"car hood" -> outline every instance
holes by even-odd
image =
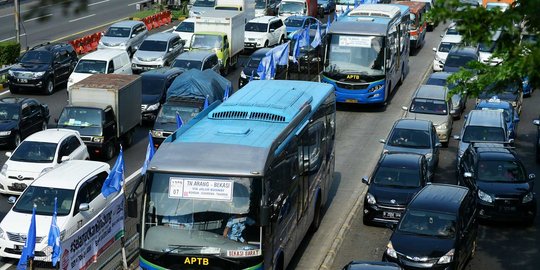
[[[433,125],[436,127],[448,121],[448,116],[446,115],[425,114],[418,113],[408,112],[406,118],[410,119],[427,120],[433,122]]]
[[[401,205],[407,205],[415,194],[421,189],[421,187],[415,188],[404,188],[383,186],[374,184],[370,184],[368,192],[373,195],[378,203],[390,204]],[[393,200],[396,202],[391,202]]]
[[[165,55],[165,51],[143,51],[137,50],[139,51],[136,51],[133,57],[136,58],[138,59],[136,60],[144,61],[146,60],[150,61],[154,61],[152,60],[147,60],[149,59],[157,58],[162,57]]]
[[[438,258],[444,255],[454,247],[455,241],[454,239],[449,239],[417,235],[405,233],[396,230],[392,235],[390,240],[394,248],[397,252],[410,257],[419,257]]]
[[[160,122],[156,120],[154,124],[154,126],[153,130],[160,130],[170,132],[174,132],[177,128],[177,123],[175,122]]]
[[[142,104],[146,104],[149,105],[153,104],[158,103],[160,99],[160,95],[142,95]]]
[[[129,39],[129,37],[114,37],[102,36],[100,40],[104,45],[109,46],[117,46],[121,44],[119,43],[126,43]]]
[[[46,71],[49,69],[49,65],[48,64],[34,63],[18,63],[11,67],[10,70],[14,72],[21,71],[38,72],[42,71]]]
[[[254,38],[256,39],[264,37],[264,35],[267,33],[263,32],[257,32],[247,31],[245,32],[245,36],[246,40],[248,38]]]
[[[17,234],[27,235],[30,224],[32,213],[23,213],[15,212],[10,210],[3,219],[0,224],[0,227],[6,232]],[[46,215],[36,215],[36,236],[46,238],[48,235],[50,229],[51,221],[52,216]],[[70,215],[64,216],[57,216],[57,224],[61,232],[65,229],[64,227]],[[40,243],[47,243],[45,239]]]
[[[0,131],[8,131],[14,129],[17,125],[18,121],[12,120],[0,120]]]
[[[456,72],[460,70],[460,67],[454,67],[446,66],[446,64],[443,68],[443,72],[447,72],[452,73]]]
[[[53,162],[49,163],[36,163],[22,162],[9,160],[5,162],[8,166],[6,174],[8,176],[16,176],[21,175],[27,177],[37,178],[44,168],[54,167]]]
[[[429,154],[427,153],[432,153],[432,150],[429,148],[419,148],[405,147],[397,146],[385,145],[383,149],[389,152],[395,152],[414,153],[424,155]]]
[[[512,198],[517,198],[521,199],[525,195],[531,191],[532,191],[534,185],[533,182],[508,183],[504,183],[498,182],[497,183],[489,182],[477,181],[478,188],[486,193],[495,196],[493,197]]]

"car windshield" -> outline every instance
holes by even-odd
[[[450,67],[466,67],[466,66],[469,62],[477,60],[477,59],[467,56],[453,54],[449,54],[447,57],[445,64],[445,66]]]
[[[373,177],[373,183],[379,185],[383,186],[402,187],[420,187],[420,175],[419,168],[413,168],[405,166],[394,166],[390,167],[384,166],[379,166]]]
[[[57,216],[65,216],[69,214],[71,210],[74,196],[74,190],[68,189],[63,189],[56,187],[43,187],[30,185],[18,199],[13,207],[14,212],[30,214],[33,212],[33,207],[36,206],[36,214],[43,215],[52,216],[54,211],[55,197],[57,201]]]
[[[464,142],[488,141],[499,142],[506,142],[504,129],[501,127],[496,127],[476,126],[472,126],[468,125],[470,126],[466,126],[462,140]]]
[[[267,30],[268,24],[262,23],[254,23],[250,22],[245,25],[245,31],[252,32],[267,32]]]
[[[336,35],[332,35],[329,46],[328,59],[328,66],[324,68],[324,71],[331,74],[345,74],[350,75],[355,74],[367,76],[373,76],[384,75],[384,38],[379,36]]]
[[[200,107],[188,106],[179,104],[175,104],[165,103],[162,108],[158,114],[156,121],[160,123],[176,123],[176,113],[180,116],[184,124],[185,124],[197,115],[200,111]]]
[[[30,50],[24,54],[20,60],[20,63],[33,64],[48,64],[52,62],[52,57],[53,59],[52,53],[45,51]]]
[[[447,79],[440,78],[436,78],[430,77],[425,84],[428,85],[445,86],[449,89],[451,89],[455,87],[455,84],[449,85],[447,85]]]
[[[214,7],[215,5],[215,0],[198,0],[193,3],[194,8],[195,7]]]
[[[28,141],[24,140],[15,150],[10,158],[13,161],[35,163],[49,163],[53,162],[56,153],[57,143],[49,143],[37,141]]]
[[[204,49],[208,50],[216,48],[218,49],[222,47],[222,37],[219,35],[213,35],[195,34],[192,39],[191,48],[198,49]]]
[[[453,26],[455,27],[448,28],[446,32],[446,35],[460,35],[460,34],[457,29],[457,27]]]
[[[293,14],[299,14],[303,13],[304,9],[305,3],[301,2],[288,2],[284,1],[286,2],[281,2],[281,4],[279,8],[279,14],[284,14],[288,13]]]
[[[417,148],[431,148],[431,142],[430,135],[428,130],[422,130],[410,129],[396,128],[392,130],[392,131],[389,137],[388,145],[400,147]]]
[[[142,76],[142,95],[161,95],[164,91],[166,79],[155,77],[149,76]]]
[[[131,28],[125,27],[110,27],[106,32],[104,35],[104,36],[111,37],[129,37],[131,32]]]
[[[250,68],[258,68],[259,64],[260,64],[261,58],[257,58],[251,57],[253,58],[250,58],[246,66]]]
[[[104,74],[106,71],[107,63],[106,61],[96,60],[90,60],[80,59],[74,71],[76,73],[81,73],[100,74]]]
[[[0,107],[0,121],[5,121],[18,120],[19,118],[19,106],[14,104],[1,104]]]
[[[138,51],[155,51],[162,52],[167,50],[167,43],[166,41],[146,40],[141,44],[141,45]]]
[[[284,23],[286,26],[287,27],[302,27],[304,22],[304,19],[302,18],[292,18],[290,17],[285,19]]]
[[[456,43],[442,42],[441,42],[438,49],[438,52],[449,52]]]
[[[526,174],[524,169],[522,165],[516,161],[506,160],[481,160],[478,164],[478,181],[491,182],[522,182],[526,181]]]
[[[195,69],[200,70],[202,66],[202,62],[197,60],[192,60],[178,59],[174,61],[172,66],[175,67],[187,69]]]
[[[194,31],[194,23],[192,22],[183,22],[179,24],[175,30],[175,31],[180,32],[184,32],[193,33]]]
[[[423,236],[430,236],[446,238],[454,238],[456,231],[456,216],[449,214],[429,211],[415,210],[408,210],[402,218],[398,227],[398,231]]]
[[[496,46],[496,42],[494,41],[486,43],[483,42],[479,44],[479,50],[480,52],[493,53],[493,50],[494,52]]]
[[[447,115],[448,114],[446,101],[444,100],[432,99],[418,98],[414,98],[412,102],[410,108],[410,112],[425,114]]]
[[[97,109],[77,108],[67,108],[62,111],[57,124],[67,127],[100,127],[102,122],[102,117],[101,110]]]

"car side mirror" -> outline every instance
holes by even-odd
[[[452,138],[459,141],[460,140],[460,136],[459,135],[455,135],[451,137],[454,137]]]
[[[520,120],[517,116],[515,119],[514,117],[514,123],[516,123],[520,122]]]
[[[260,217],[261,226],[266,226],[270,224],[270,215],[271,211],[270,206],[266,205],[265,205],[261,207],[260,216]]]
[[[385,139],[380,139],[379,142],[385,144],[386,143]]]
[[[441,38],[444,37],[444,34],[441,34],[440,36]]]
[[[433,51],[436,52],[437,52],[437,49],[436,48],[432,48]]]
[[[79,206],[79,211],[83,212],[84,211],[88,211],[90,209],[90,205],[87,203],[81,203]]]
[[[136,34],[132,34],[131,37],[133,38],[137,36]]]
[[[442,143],[438,142],[435,144],[436,149],[437,148],[438,148],[442,147]]]
[[[363,178],[362,176],[362,183],[363,183],[367,185],[369,185],[369,181],[368,177],[364,176]]]
[[[169,47],[168,52],[172,52],[173,50],[173,48],[170,48]]]
[[[62,156],[60,162],[61,163],[62,163],[71,159],[71,157],[69,156]]]
[[[455,114],[456,112],[455,108],[454,110],[453,108],[451,111],[450,109],[450,114]]]
[[[407,111],[408,109],[408,107],[404,106],[403,105],[402,110]]]
[[[533,119],[533,124],[539,126],[540,126],[540,120],[536,119],[534,121]]]
[[[10,204],[14,204],[15,203],[17,198],[14,196],[10,196],[8,199],[8,203]]]
[[[470,172],[464,172],[463,177],[466,178],[471,178],[472,177],[472,173]]]
[[[275,31],[275,29],[270,29],[270,33],[274,33]]]
[[[530,175],[528,176],[530,180],[532,180],[536,178],[535,174],[531,173],[532,174],[528,174]]]

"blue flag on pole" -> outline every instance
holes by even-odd
[[[325,34],[328,34],[331,24],[331,20],[329,19],[328,19],[325,30]],[[334,17],[335,19],[335,16]]]
[[[117,192],[121,190],[124,177],[124,167],[123,150],[121,146],[120,151],[116,161],[109,174],[105,180],[101,192],[105,198],[111,194]]]
[[[280,45],[273,48],[269,51],[266,54],[266,56],[273,54],[274,61],[276,65],[281,65],[283,66],[288,64],[288,60],[289,52],[290,41],[288,42]]]
[[[294,46],[292,55],[293,61],[294,63],[298,63],[298,61],[297,59],[300,52],[300,41],[301,37],[305,31],[306,30],[302,29],[299,31],[302,33],[298,33],[295,37],[296,38]]]
[[[302,47],[306,47],[310,45],[309,38],[310,40],[309,33],[311,25],[308,25],[308,27],[302,31],[301,35],[299,37],[299,42],[300,42],[299,46]]]
[[[359,0],[355,0],[354,3],[354,8],[356,8],[360,5],[361,1]]]
[[[252,72],[249,78],[249,82],[251,82],[253,80],[254,74],[254,70],[252,70]]]
[[[141,175],[144,175],[146,172],[148,168],[150,162],[155,152],[153,140],[150,131],[148,135],[149,139],[147,147],[145,159],[143,165],[143,166],[141,169]]]
[[[182,128],[183,122],[179,114],[178,115],[178,111],[176,114],[176,118],[177,128],[178,130],[181,126]]]
[[[260,80],[268,80],[273,78],[275,74],[275,64],[273,58],[273,54],[270,54],[262,58],[257,69],[257,73],[260,77]]]
[[[208,108],[209,104],[208,103],[208,95],[205,99],[204,103],[203,110],[207,108]]]
[[[227,86],[224,93],[223,101],[227,100],[228,99],[230,94],[230,90],[231,86],[229,85],[227,85]]]
[[[321,44],[322,42],[322,38],[321,33],[320,26],[321,25],[317,24],[317,28],[316,33],[314,39],[311,43],[311,47],[315,48]]]
[[[48,236],[48,246],[52,248],[51,256],[52,260],[52,265],[55,266],[59,260],[61,255],[62,251],[60,244],[60,230],[57,224],[57,197],[55,197],[55,201],[53,214],[51,222],[51,225]]]
[[[36,210],[34,206],[33,210],[30,224],[27,236],[21,255],[20,259],[17,265],[17,270],[27,270],[28,260],[34,257],[35,246],[36,242],[36,221],[35,216]]]

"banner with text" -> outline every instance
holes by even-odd
[[[83,270],[88,268],[92,263],[96,262],[98,257],[123,235],[124,231],[124,194],[119,194],[108,206],[89,222],[82,227],[70,237],[61,243],[62,253],[60,263],[60,269],[64,270],[79,269]]]

